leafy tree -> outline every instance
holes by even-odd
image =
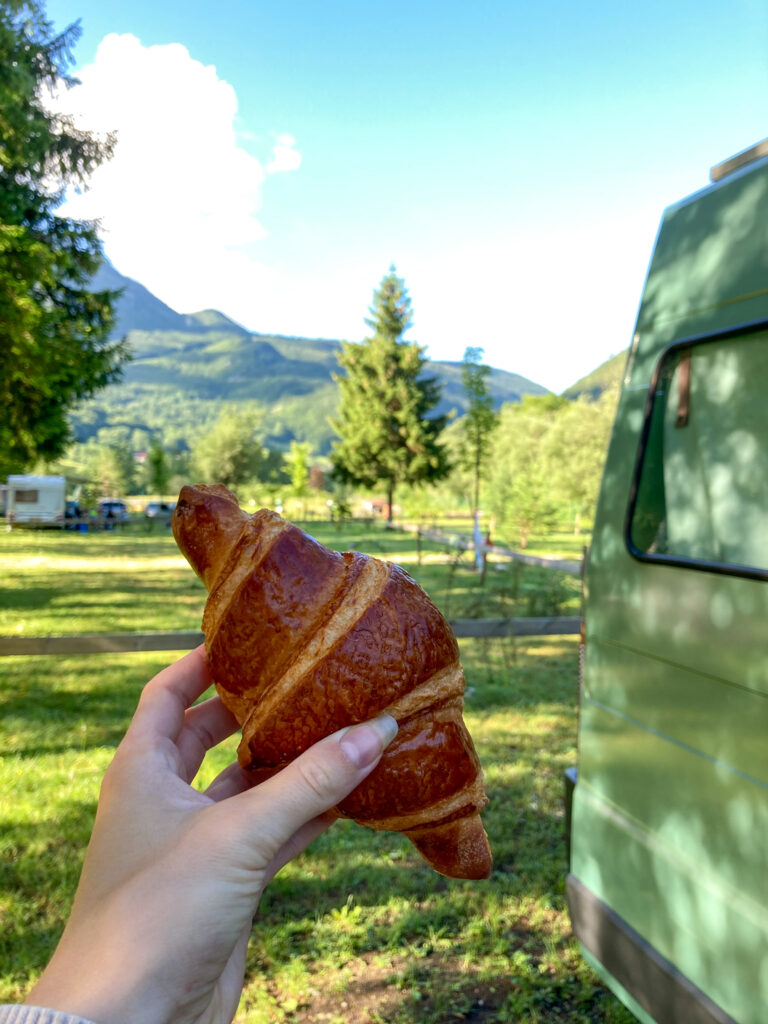
[[[162,496],[167,493],[171,474],[171,470],[168,457],[161,443],[157,438],[153,438],[150,443],[149,449],[146,460],[147,481],[148,491]]]
[[[583,516],[594,512],[618,396],[618,386],[606,390],[595,402],[584,398],[569,403],[559,411],[543,445],[542,457],[551,468],[550,473],[553,495],[572,506],[574,533],[579,536]]]
[[[259,471],[259,476],[271,501],[275,500],[279,491],[288,483],[284,453],[276,449],[266,448],[263,454],[263,461]]]
[[[148,452],[151,446],[152,440],[152,435],[147,429],[137,426],[132,429],[130,435],[130,443],[134,453]]]
[[[340,395],[338,416],[333,425],[340,438],[333,448],[332,455],[335,476],[340,482],[372,486],[383,483],[387,488],[388,517],[391,522],[395,487],[400,484],[434,481],[446,476],[450,468],[445,448],[438,439],[447,417],[429,415],[440,400],[441,386],[435,377],[424,377],[426,359],[420,346],[401,339],[412,320],[411,301],[404,284],[392,267],[374,293],[371,317],[366,322],[373,330],[372,336],[361,343],[344,342],[338,360],[346,375],[337,377]]]
[[[308,490],[310,445],[305,442],[298,442],[294,440],[290,442],[290,449],[285,459],[291,481],[291,488],[294,496],[298,498],[306,497]]]
[[[551,481],[551,467],[544,457],[546,440],[552,428],[559,410],[567,404],[566,400],[553,395],[537,396],[526,395],[520,404],[508,404],[502,407],[499,426],[494,438],[489,479],[490,487],[490,509],[497,523],[497,532],[510,537],[514,543],[525,549],[532,533],[552,528],[556,518],[556,508]]]
[[[471,472],[466,468],[463,462],[464,439],[462,422],[463,418],[451,420],[441,435],[441,442],[445,446],[451,467],[448,477],[431,491],[431,501],[435,503],[434,509],[444,508],[446,502],[471,514],[473,494],[473,480]],[[424,503],[423,497],[419,504],[424,510],[424,514],[429,514],[428,510],[429,506]]]
[[[480,503],[479,499],[481,478],[490,456],[489,440],[498,421],[493,405],[487,382],[492,368],[482,363],[483,348],[467,347],[464,354],[462,368],[462,388],[468,403],[467,412],[460,422],[462,427],[461,460],[465,469],[471,472],[473,480],[473,507],[476,514]]]
[[[217,420],[199,439],[192,449],[192,460],[200,479],[206,482],[222,483],[228,487],[234,488],[258,478],[265,461],[265,456],[261,438],[261,428],[263,413],[255,407],[227,405],[222,410]]]
[[[167,454],[169,465],[169,478],[168,487],[169,493],[174,494],[178,493],[184,485],[190,481],[191,471],[191,453],[183,442],[175,442],[168,447]]]
[[[72,406],[116,378],[128,352],[122,343],[110,343],[108,339],[113,322],[113,291],[90,292],[88,285],[103,256],[94,226],[55,215],[68,185],[82,185],[92,169],[111,154],[112,138],[102,139],[76,129],[71,120],[47,109],[45,99],[48,91],[75,83],[66,72],[80,28],[72,26],[56,36],[38,0],[5,0],[0,7],[0,334],[0,474],[22,469],[38,459],[51,460],[63,453],[71,436],[66,413]]]
[[[85,446],[85,463],[88,480],[95,485],[96,497],[122,497],[135,491],[135,465],[131,448],[126,442],[117,441],[105,443],[92,439]]]

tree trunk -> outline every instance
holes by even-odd
[[[393,503],[394,481],[390,478],[387,485],[388,501],[388,511],[387,522],[391,525],[393,521]]]

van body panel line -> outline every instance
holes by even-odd
[[[568,874],[566,882],[567,899],[575,936],[586,949],[658,1024],[739,1024],[712,1000],[573,874]]]

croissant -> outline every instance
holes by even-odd
[[[486,878],[492,867],[490,850],[479,812],[487,803],[479,761],[462,717],[464,682],[457,644],[446,620],[420,587],[397,565],[355,552],[341,554],[328,549],[269,509],[251,515],[242,511],[235,496],[223,485],[183,487],[171,523],[177,544],[209,591],[203,621],[208,657],[217,691],[243,728],[237,758],[244,767],[269,776],[323,736],[386,711],[398,720],[399,732],[372,773],[335,810],[371,828],[402,832],[437,871],[454,878]]]

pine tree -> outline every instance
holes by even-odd
[[[450,468],[445,449],[438,439],[447,417],[430,415],[440,400],[441,386],[436,378],[423,375],[427,361],[422,347],[401,338],[412,322],[411,302],[405,285],[392,266],[375,292],[367,323],[374,333],[362,343],[343,342],[339,362],[346,375],[336,377],[340,391],[339,416],[333,425],[340,438],[332,452],[335,477],[342,482],[369,486],[386,485],[388,518],[391,523],[395,488],[402,483],[415,484],[439,480],[448,474]]]
[[[94,226],[55,215],[68,184],[83,185],[90,171],[110,155],[112,142],[78,130],[70,120],[52,112],[45,104],[46,91],[75,83],[66,73],[80,28],[72,26],[57,36],[37,0],[5,0],[0,11],[0,281],[0,474],[21,470],[38,459],[51,460],[61,454],[69,439],[68,412],[72,405],[116,378],[127,353],[123,343],[109,343],[115,293],[89,291],[89,282],[102,260],[102,250]]]

